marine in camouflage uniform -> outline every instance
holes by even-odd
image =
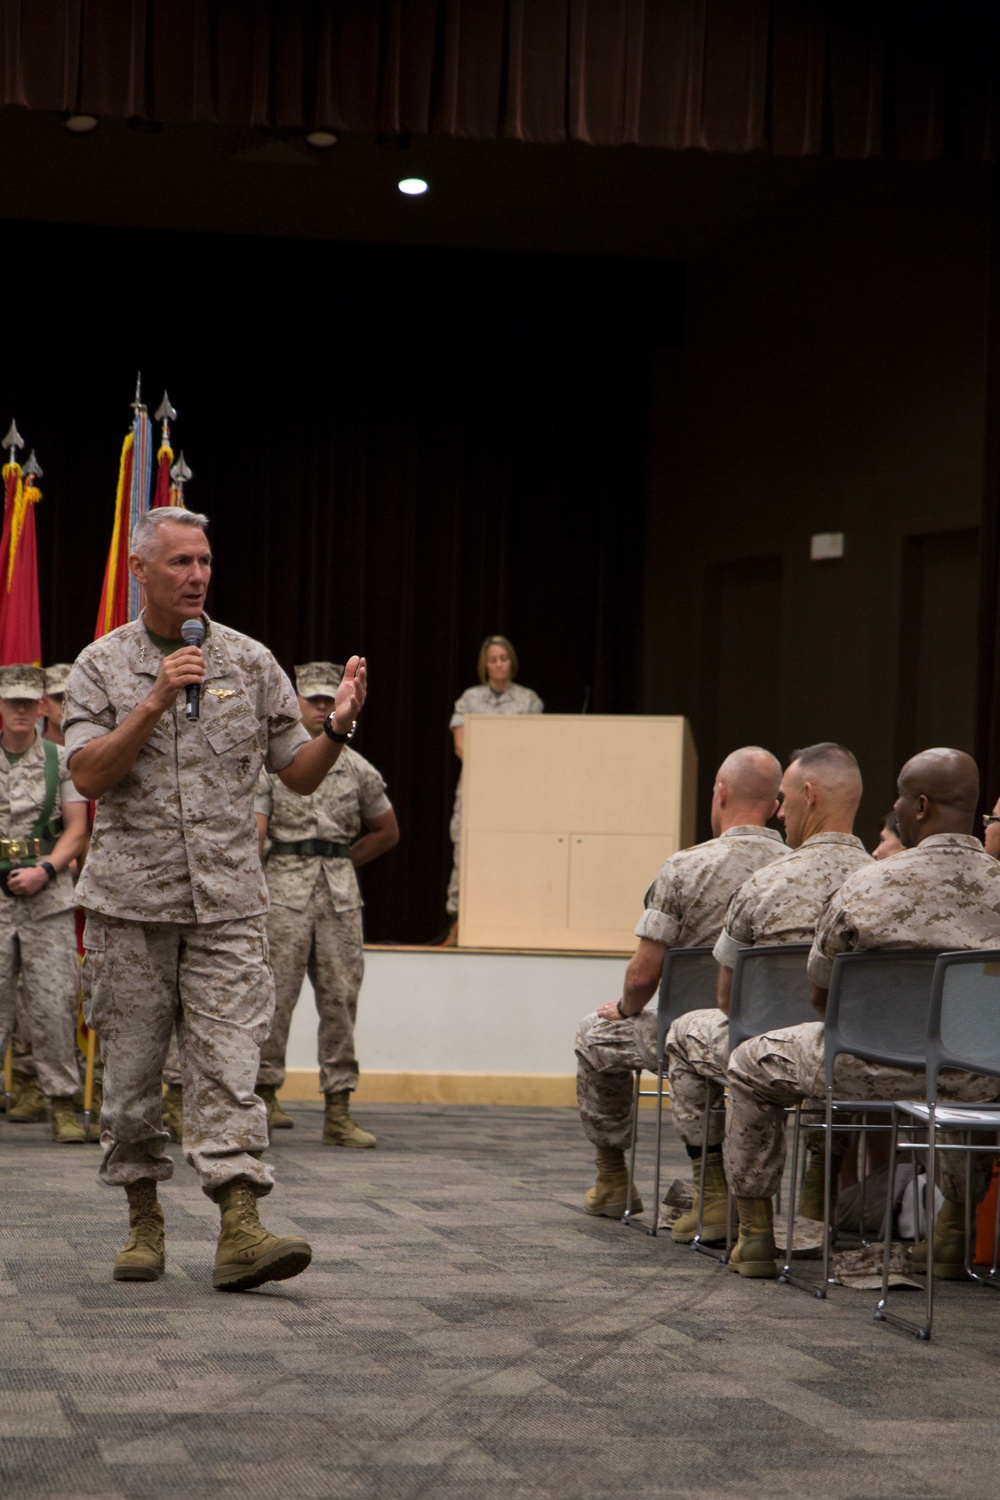
[[[0,760],[0,873],[5,889],[0,896],[0,1059],[4,1056],[13,1031],[19,984],[26,1028],[32,1039],[40,1091],[48,1102],[54,1139],[63,1144],[82,1142],[85,1137],[74,1116],[73,1097],[80,1083],[75,1044],[79,973],[75,930],[73,881],[68,868],[86,840],[86,804],[69,779],[63,747],[43,743],[34,727],[44,683],[42,671],[29,665],[0,667],[0,707],[4,722]]]
[[[544,705],[537,693],[512,680],[502,691],[494,690],[486,676],[486,655],[490,645],[503,643],[504,649],[512,654],[512,678],[517,672],[517,658],[505,637],[488,637],[480,651],[480,674],[482,682],[464,691],[456,701],[449,725],[452,731],[464,729],[465,716],[484,714],[517,715],[543,713]],[[449,829],[453,847],[453,864],[446,897],[446,911],[453,919],[458,916],[460,883],[460,853],[462,806],[462,776],[460,772]],[[456,736],[456,752],[461,756],[459,741]]]
[[[15,1005],[15,1023],[11,1041],[13,1105],[9,1117],[12,1123],[30,1123],[47,1118],[47,1102],[38,1082],[37,1069],[32,1052],[30,1027],[19,987]],[[57,663],[43,669],[44,689],[39,708],[46,721],[42,738],[60,746],[64,743],[61,726],[65,686],[72,668],[72,663]],[[100,1116],[103,1066],[99,1048],[95,1052],[92,1107],[96,1119]],[[71,872],[74,876],[84,857],[89,833],[89,821],[83,846],[73,863]],[[76,796],[71,780],[67,775],[66,782]],[[82,1099],[82,1093],[78,1093],[77,1100]]]
[[[645,895],[643,914],[635,929],[640,944],[628,968],[623,999],[583,1018],[576,1037],[578,1107],[584,1131],[597,1149],[598,1181],[586,1196],[585,1206],[589,1212],[617,1218],[626,1208],[624,1152],[631,1144],[634,1073],[639,1067],[656,1071],[657,1016],[655,1010],[645,1008],[657,988],[666,949],[713,944],[719,933],[731,895],[753,872],[783,861],[787,851],[779,833],[762,826],[774,811],[780,768],[771,753],[749,746],[727,758],[718,773],[713,794],[712,825],[717,837],[669,857]],[[633,1212],[642,1207],[636,1198]]]
[[[838,795],[826,801],[821,769],[811,746],[792,760],[782,782],[783,803],[779,814],[786,822],[786,838],[792,849],[784,861],[758,871],[734,894],[714,952],[721,969],[726,1002],[737,955],[742,949],[769,944],[790,944],[811,941],[826,900],[850,873],[873,862],[859,839],[852,834],[823,827],[828,818],[835,823],[852,820],[861,794],[861,776],[856,774],[856,794],[844,815]],[[693,1159],[700,1159],[704,1111],[708,1108],[708,1145],[711,1159],[706,1174],[706,1198],[701,1230],[706,1239],[725,1236],[727,1225],[727,1191],[720,1155],[725,1131],[724,1090],[718,1080],[725,1075],[729,1056],[728,1002],[725,1007],[692,1011],[674,1021],[665,1041],[674,1126]],[[807,1217],[822,1217],[823,1134],[810,1131],[807,1138],[811,1154],[799,1210]],[[794,815],[792,789],[801,767],[809,764],[819,800],[808,823]],[[697,1201],[694,1210],[672,1224],[672,1238],[681,1243],[691,1242],[698,1228]],[[835,787],[847,753],[836,747],[833,757]],[[842,1134],[836,1144],[845,1153],[850,1141]],[[818,829],[798,843],[811,826]],[[701,1170],[696,1171],[696,1195]],[[848,767],[857,769],[852,755]]]
[[[822,1009],[837,954],[884,949],[935,948],[957,950],[1000,946],[1000,867],[968,831],[978,794],[978,775],[970,757],[954,751],[933,751],[914,758],[901,771],[896,809],[906,849],[892,858],[854,871],[832,896],[818,923],[808,967]],[[773,1275],[773,1237],[768,1245],[769,1203],[779,1184],[784,1161],[783,1111],[800,1098],[824,1096],[824,1025],[819,1021],[767,1033],[741,1044],[729,1059],[730,1106],[725,1147],[726,1171],[740,1206],[741,1242],[749,1275]],[[834,1066],[837,1098],[862,1101],[922,1097],[926,1082],[922,1072],[886,1067],[843,1054]],[[941,1153],[942,1187],[947,1201],[937,1224],[934,1254],[937,1275],[963,1275],[964,1157]],[[954,1102],[977,1103],[998,1098],[998,1080],[952,1071],[939,1076],[940,1097]],[[972,1156],[974,1201],[984,1196],[989,1175],[988,1158]]]
[[[209,620],[202,610],[212,565],[203,516],[171,507],[146,512],[133,531],[130,566],[147,594],[141,617],[97,641],[80,655],[67,686],[64,719],[68,760],[79,790],[98,801],[92,842],[77,894],[86,912],[84,981],[86,1018],[100,1038],[105,1060],[101,1180],[127,1189],[131,1236],[115,1262],[115,1279],[155,1279],[164,1270],[163,1221],[155,1186],[174,1172],[160,1118],[160,1081],[172,1029],[179,1030],[185,1090],[184,1154],[223,1213],[212,1283],[224,1290],[239,1290],[299,1273],[312,1255],[304,1239],[270,1236],[257,1217],[256,1199],[271,1190],[274,1174],[261,1158],[268,1142],[265,1107],[253,1089],[274,1003],[266,930],[267,899],[251,806],[262,764],[305,793],[314,789],[339,755],[340,744],[312,741],[302,725],[292,685],[262,644]],[[341,727],[364,701],[364,664],[354,657],[348,667],[328,736],[345,740]],[[181,625],[200,618],[206,630],[203,649],[181,643]],[[183,688],[200,683],[200,718],[187,717]]]
[[[290,1024],[307,970],[313,986],[319,1019],[318,1050],[321,1089],[326,1099],[325,1144],[357,1148],[375,1147],[376,1136],[360,1128],[349,1114],[349,1097],[359,1082],[353,1032],[364,969],[362,900],[355,869],[398,843],[398,825],[380,773],[363,757],[347,747],[314,794],[305,798],[288,791],[273,772],[262,771],[254,804],[261,836],[270,840],[264,869],[270,900],[268,931],[276,997],[273,1021],[262,1050],[257,1089],[268,1105],[271,1127],[292,1126],[275,1097],[285,1080],[285,1061]],[[295,667],[302,721],[311,733],[319,733],[343,674],[343,667],[326,662],[314,662]]]

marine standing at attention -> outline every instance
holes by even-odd
[[[266,896],[251,802],[264,763],[292,790],[307,795],[317,788],[340,754],[365,699],[365,660],[352,657],[322,735],[312,739],[301,723],[293,687],[265,647],[203,614],[212,565],[204,515],[168,506],[145,512],[132,532],[129,568],[145,590],[146,606],[139,618],[95,642],[80,655],[67,685],[63,722],[70,771],[81,795],[98,802],[92,842],[76,896],[86,911],[84,981],[86,1018],[99,1036],[105,1062],[101,1179],[127,1191],[131,1234],[114,1264],[116,1280],[155,1280],[164,1269],[164,1232],[156,1185],[174,1172],[160,1118],[161,1076],[173,1026],[177,1026],[184,1072],[185,1116],[184,1153],[223,1216],[212,1281],[222,1290],[241,1290],[296,1275],[310,1262],[311,1248],[299,1236],[275,1237],[262,1226],[256,1200],[271,1190],[274,1173],[261,1159],[268,1142],[265,1106],[253,1090],[273,1008],[273,979],[267,955]],[[191,621],[204,628],[204,648],[183,642],[182,628]],[[200,690],[200,718],[185,689]]]
[[[361,891],[354,871],[398,844],[399,828],[380,773],[365,758],[347,746],[314,794],[305,798],[287,790],[273,771],[261,771],[255,805],[261,845],[271,840],[264,868],[270,901],[268,925],[271,964],[275,975],[275,1012],[269,1036],[263,1046],[256,1090],[266,1103],[270,1128],[291,1128],[294,1123],[275,1096],[285,1081],[285,1061],[290,1023],[307,969],[314,989],[319,1021],[318,1053],[321,1089],[325,1097],[324,1145],[374,1149],[377,1138],[357,1125],[349,1113],[350,1094],[357,1088],[359,1071],[354,1048],[354,1027],[364,967]],[[315,739],[333,708],[344,667],[321,661],[295,667],[299,706],[306,729]]]
[[[0,667],[0,713],[3,719],[0,764],[0,1057],[4,1057],[14,1024],[18,975],[41,1093],[48,1102],[53,1138],[63,1144],[83,1142],[86,1136],[75,1118],[73,1097],[80,1083],[75,1044],[79,976],[74,917],[74,887],[68,867],[86,843],[87,805],[68,777],[63,747],[39,737],[35,725],[44,688],[43,672],[34,666]]]

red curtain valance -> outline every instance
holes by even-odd
[[[793,156],[996,159],[999,133],[1000,7],[996,0],[617,0],[0,0],[0,78],[4,104],[156,120],[297,129],[323,125],[348,132],[429,134],[546,143],[635,144],[727,152],[762,150]]]

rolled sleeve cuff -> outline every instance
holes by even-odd
[[[644,911],[634,930],[637,937],[644,938],[670,946],[674,944],[678,935],[678,924],[674,918],[655,908],[649,908]]]
[[[387,796],[383,793],[369,804],[362,811],[362,816],[366,819],[370,819],[383,816],[387,812],[392,811],[392,805]]]
[[[713,950],[713,955],[718,964],[728,969],[734,969],[737,954],[751,945],[735,940],[725,929],[720,935]]]
[[[255,814],[259,814],[270,818],[272,811],[272,798],[269,796],[258,795],[254,799],[253,809]]]
[[[69,727],[65,736],[65,752],[67,767],[73,755],[81,748],[94,739],[106,736],[111,731],[100,725],[85,721],[78,721]]]
[[[807,971],[810,981],[819,988],[829,990],[832,975],[833,961],[814,945],[810,953],[807,964]]]
[[[269,770],[278,772],[290,765],[300,748],[312,740],[303,724],[298,723],[269,737],[266,763]]]

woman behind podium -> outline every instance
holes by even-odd
[[[480,647],[477,668],[480,684],[465,690],[456,702],[450,722],[456,755],[462,761],[464,750],[464,722],[466,714],[530,714],[544,712],[543,702],[534,691],[515,682],[518,669],[517,653],[508,638],[501,635],[490,635]],[[457,942],[462,794],[462,778],[460,773],[450,825],[450,834],[453,844],[453,866],[447,892],[446,909],[452,921],[444,946],[452,946]]]

